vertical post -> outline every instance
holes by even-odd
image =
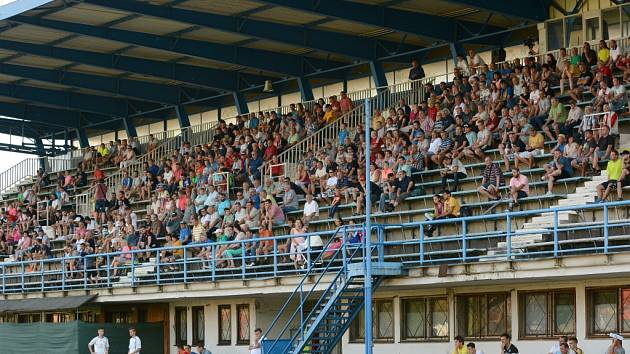
[[[312,101],[314,100],[314,96],[311,83],[309,79],[304,77],[299,77],[297,80],[298,85],[300,90],[301,98],[303,102]]]
[[[186,283],[188,282],[187,274],[188,270],[188,258],[187,253],[188,255],[188,249],[182,246],[184,252],[183,259],[183,282]]]
[[[365,221],[365,235],[364,254],[365,274],[364,278],[365,326],[365,354],[372,354],[372,289],[372,281],[371,240],[371,193],[370,170],[371,149],[370,144],[366,144],[366,165],[365,172],[366,176],[365,199],[366,212]],[[370,101],[367,97],[364,104],[365,110],[365,138],[368,143],[370,140],[371,114]],[[375,63],[371,61],[370,65],[373,69]],[[382,66],[379,65],[382,73]],[[384,77],[384,72],[382,76]]]
[[[136,128],[134,123],[133,122],[131,117],[126,117],[122,118],[125,128],[128,137],[136,137],[138,136]]]
[[[84,128],[78,128],[80,129],[76,129],[76,133],[79,143],[80,148],[85,148],[89,147],[89,141],[87,135],[86,129]]]
[[[420,227],[420,234],[419,253],[419,258],[420,256],[419,262],[420,266],[423,266],[424,264],[425,241],[425,239],[424,228],[425,224],[421,224]]]
[[[554,208],[553,214],[554,213],[553,218],[554,216],[553,235],[554,239],[553,252],[554,257],[558,256],[559,247],[558,242],[558,225],[559,221],[558,214],[558,210]]]
[[[180,105],[176,106],[175,107],[176,115],[177,115],[180,127],[181,130],[184,136],[182,136],[183,140],[187,140],[187,136],[186,135],[188,127],[190,127],[190,122],[188,114],[186,111],[184,106]],[[167,131],[166,127],[165,126],[165,131]],[[166,126],[166,122],[165,120],[165,124]]]
[[[161,263],[160,256],[160,252],[156,251],[156,277],[157,285],[160,285],[161,281],[161,268],[160,261]]]
[[[242,93],[237,91],[238,92],[233,92],[233,95],[235,106],[239,115],[248,114],[249,112],[248,106],[245,97]]]
[[[510,260],[512,259],[512,242],[511,237],[512,239],[511,232],[511,216],[508,212],[507,217],[507,227],[506,234],[507,254],[507,259]]]
[[[369,63],[372,76],[375,83],[376,88],[384,88],[388,86],[387,80],[382,64],[379,62],[370,61],[370,63]]]
[[[603,213],[605,214],[603,215],[604,221],[604,226],[603,230],[604,236],[604,251],[607,255],[608,254],[609,250],[609,236],[608,227],[609,221],[608,223],[609,213],[608,206],[604,205]]]
[[[467,262],[467,223],[465,219],[463,219],[462,222],[462,256],[463,262]]]

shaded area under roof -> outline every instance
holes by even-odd
[[[73,296],[49,298],[28,299],[10,300],[4,300],[0,301],[0,314],[9,313],[32,312],[36,312],[58,310],[65,310],[76,309],[93,300],[97,295],[87,295],[85,296]]]

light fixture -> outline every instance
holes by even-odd
[[[271,80],[266,80],[264,85],[263,92],[268,92],[266,93],[273,92],[273,89]]]

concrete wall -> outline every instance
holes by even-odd
[[[374,298],[392,300],[394,304],[394,343],[375,343],[374,353],[385,354],[419,353],[442,354],[450,354],[453,349],[453,339],[456,335],[455,310],[454,302],[457,295],[479,293],[510,292],[510,319],[513,341],[521,353],[547,353],[548,349],[555,343],[557,339],[531,340],[519,339],[519,292],[553,289],[575,289],[576,299],[576,334],[579,340],[579,346],[587,353],[604,353],[610,341],[606,338],[587,338],[587,314],[586,289],[596,287],[629,286],[630,282],[627,277],[610,279],[595,279],[527,282],[506,284],[482,285],[472,281],[456,286],[442,286],[428,287],[420,285],[379,289]],[[174,324],[174,310],[176,306],[206,306],[206,344],[213,352],[228,353],[243,353],[248,350],[243,346],[217,346],[218,333],[217,314],[218,305],[232,304],[232,324],[233,344],[236,340],[236,304],[250,303],[250,308],[252,339],[254,328],[260,327],[266,330],[281,307],[287,294],[275,296],[255,296],[244,298],[227,297],[223,299],[194,300],[188,301],[175,301],[170,304],[170,322]],[[449,341],[439,342],[406,342],[401,339],[402,328],[401,299],[412,297],[437,296],[438,295],[447,296],[449,301]],[[345,354],[364,354],[364,343],[350,343],[349,331],[344,337],[341,352]],[[495,340],[474,340],[478,347],[488,354],[497,353],[499,343]],[[174,328],[172,325],[170,341],[174,344]],[[189,337],[191,337],[192,321],[189,314]]]

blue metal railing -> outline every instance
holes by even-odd
[[[587,253],[606,253],[630,251],[628,242],[619,242],[630,233],[628,216],[630,200],[600,204],[590,204],[577,207],[562,207],[398,224],[375,224],[377,240],[373,245],[379,248],[379,260],[399,260],[409,267],[423,266],[446,262],[453,263],[485,260],[507,260],[562,256]],[[120,283],[130,286],[157,285],[203,281],[219,281],[225,279],[259,279],[337,271],[347,263],[347,254],[323,268],[311,260],[318,259],[324,251],[308,247],[300,253],[307,259],[305,269],[295,269],[289,259],[291,252],[283,246],[296,236],[307,237],[318,235],[324,238],[335,235],[336,231],[331,231],[224,242],[197,244],[183,246],[89,255],[85,257],[72,257],[1,263],[0,268],[2,293],[83,289],[115,286]],[[518,222],[547,212],[553,213],[550,225],[534,230],[518,230]],[[566,211],[584,216],[592,212],[591,221],[564,225],[558,216]],[[545,237],[535,243],[536,247],[515,246],[515,241],[524,236],[541,234]],[[257,255],[250,250],[263,242],[273,242],[271,253]],[[429,225],[444,231],[445,236],[428,237],[425,231]],[[227,247],[243,251],[230,258],[221,255]],[[503,253],[490,256],[486,251],[503,243]],[[412,234],[412,238],[394,239],[397,230]],[[194,250],[204,249],[210,256],[203,258],[194,257]],[[111,263],[122,256],[128,257],[124,263],[117,265]],[[478,230],[488,223],[496,223],[491,230]],[[230,260],[240,263],[233,268],[226,267]],[[140,262],[139,258],[154,258],[155,262]],[[128,275],[123,279],[114,277],[114,273]],[[182,257],[167,256],[182,251]],[[572,237],[581,233],[588,236]],[[252,262],[257,262],[252,266],[246,266]]]
[[[304,340],[309,321],[327,298],[326,295],[330,295],[346,280],[347,264],[353,260],[363,260],[363,243],[349,244],[348,237],[351,233],[362,232],[365,236],[365,228],[361,225],[340,226],[335,232],[334,236],[324,245],[324,250],[328,250],[335,238],[341,236],[341,246],[333,250],[329,250],[331,254],[327,257],[325,252],[320,253],[314,260],[314,264],[320,264],[320,268],[310,268],[295,289],[289,296],[265,333],[264,338],[275,338],[265,350],[272,353],[275,347],[284,343],[284,338],[288,335],[290,344],[299,339]],[[323,294],[317,293],[319,285],[324,282],[324,276],[332,274],[332,279],[326,279],[328,286],[323,290]],[[305,315],[304,306],[309,300],[316,301],[309,312]],[[296,305],[296,309],[291,312],[287,319],[285,312],[292,305]],[[315,274],[319,275],[316,279],[307,283],[309,276]],[[340,266],[336,261],[341,254],[342,262]],[[296,328],[300,330],[290,334],[292,328]],[[276,334],[276,327],[280,327]],[[337,273],[332,273],[334,268]],[[309,289],[304,290],[305,286]]]

